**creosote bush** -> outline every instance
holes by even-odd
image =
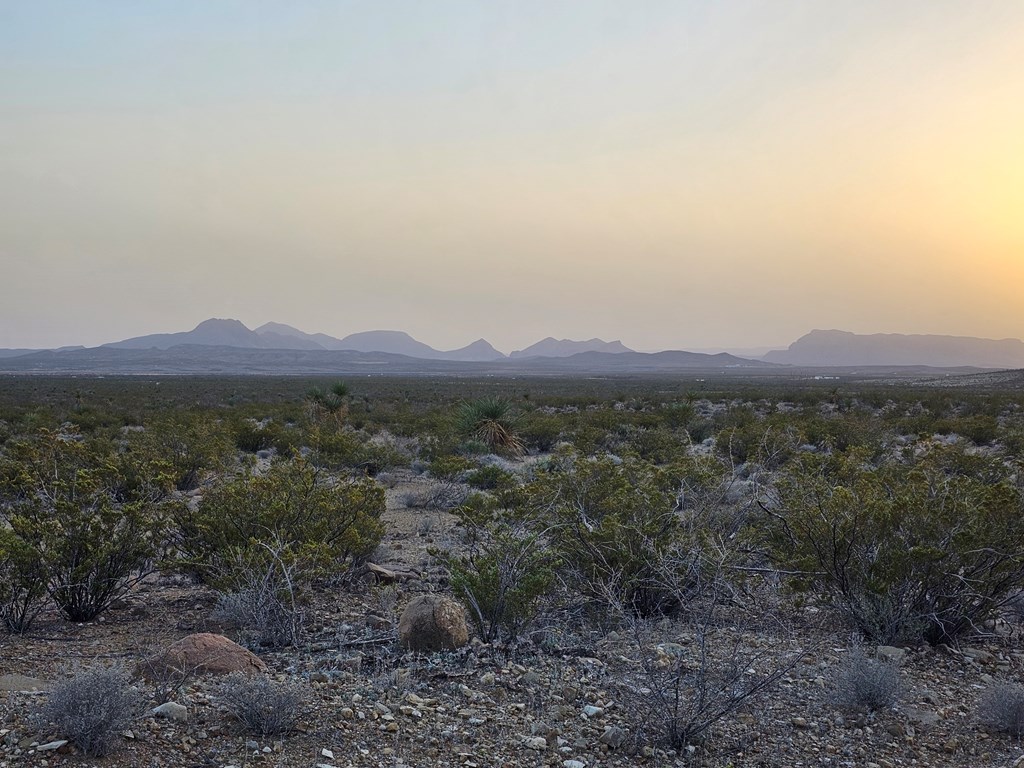
[[[88,756],[101,756],[107,754],[119,739],[121,734],[142,711],[143,696],[132,687],[129,675],[121,667],[93,669],[79,672],[69,679],[55,683],[48,695],[45,703],[37,712],[35,718],[40,728],[55,728],[57,733],[71,741]]]
[[[829,455],[805,455],[782,474],[774,500],[766,505],[770,549],[785,568],[805,572],[803,583],[821,586],[846,618],[870,641],[885,643],[925,640],[932,643],[951,641],[980,624],[1024,586],[1024,493],[1013,469],[997,458],[973,455],[951,448],[934,448],[873,464],[862,450]]]
[[[72,431],[59,432],[45,431],[9,446],[0,467],[0,618],[14,631],[27,631],[45,592],[68,620],[81,622],[93,620],[149,572],[166,527],[160,504],[174,484],[166,464],[118,451],[98,441],[84,438]]]
[[[552,587],[557,557],[546,544],[542,535],[508,510],[495,510],[490,503],[463,506],[456,513],[466,533],[466,548],[463,554],[435,553],[450,570],[453,593],[468,607],[482,637],[488,641],[494,640],[503,632],[514,639],[537,615],[539,601]]]
[[[263,675],[248,675],[239,671],[224,677],[218,687],[217,699],[248,731],[265,736],[288,734],[294,730],[307,698],[307,691],[299,683],[275,681]]]
[[[184,509],[178,514],[175,543],[181,567],[224,592],[237,592],[248,588],[252,573],[271,573],[277,560],[294,575],[296,585],[317,577],[342,577],[367,559],[381,541],[385,528],[380,518],[385,508],[385,490],[371,479],[336,480],[299,457],[274,462],[265,473],[242,476],[208,491],[197,510]]]
[[[601,603],[611,600],[629,606],[637,615],[648,616],[675,612],[680,606],[678,589],[664,589],[662,564],[679,551],[681,518],[674,511],[678,484],[670,474],[638,459],[617,460],[611,457],[587,458],[567,453],[556,458],[548,470],[524,489],[522,506],[545,530],[571,588],[587,599]]]

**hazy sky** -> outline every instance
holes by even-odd
[[[272,320],[334,335],[379,328],[403,329],[435,347],[458,347],[481,335],[507,352],[546,336],[618,339],[640,349],[787,344],[812,328],[1024,337],[1024,1],[943,0],[700,2],[431,0],[347,2],[0,0],[0,347],[100,343],[143,333],[186,330],[207,317],[236,317],[251,327]]]

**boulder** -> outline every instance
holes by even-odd
[[[223,675],[239,671],[251,674],[264,673],[267,669],[263,661],[249,651],[223,636],[210,633],[197,633],[181,638],[162,652],[143,661],[140,667],[141,674],[149,680],[166,679],[182,675],[201,674]]]
[[[400,618],[398,631],[400,644],[405,648],[416,651],[428,651],[449,650],[464,646],[468,641],[468,630],[462,606],[454,600],[440,595],[424,594],[415,598],[407,605]]]

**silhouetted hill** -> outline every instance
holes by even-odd
[[[377,330],[350,334],[341,340],[339,349],[366,352],[385,352],[393,354],[398,354],[425,359],[434,359],[439,352],[428,345],[416,340],[404,331]]]
[[[637,372],[648,372],[699,369],[709,370],[731,368],[765,369],[778,367],[774,364],[741,358],[726,353],[708,354],[674,350],[654,353],[643,353],[632,351],[618,353],[604,352],[582,352],[566,357],[534,357],[516,362],[525,368],[568,371]]]
[[[552,337],[548,337],[524,349],[512,352],[509,357],[515,359],[534,357],[567,357],[581,353],[591,352],[608,353],[615,354],[633,352],[619,341],[606,342],[596,337],[586,341],[577,341],[566,339],[558,340]]]
[[[1024,342],[1017,339],[996,340],[968,337],[933,335],[878,334],[862,335],[836,330],[814,330],[790,345],[788,349],[770,352],[763,357],[765,361],[810,367],[833,366],[927,366],[943,368],[965,367],[1002,369],[1024,367]]]
[[[228,319],[209,319],[199,324],[192,331],[164,334],[153,334],[136,337],[103,345],[110,348],[127,349],[167,349],[181,345],[226,346],[241,348],[271,348],[271,344],[259,334],[249,329],[238,320]]]
[[[464,347],[457,350],[438,352],[437,359],[472,362],[489,362],[506,359],[506,355],[496,349],[488,342],[482,338]]]
[[[314,345],[307,348],[313,349],[317,348],[329,350],[335,350],[344,349],[341,339],[322,333],[307,333],[286,324],[269,322],[255,329],[256,333],[266,336],[271,334],[288,337]]]

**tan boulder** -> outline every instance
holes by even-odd
[[[197,633],[181,638],[162,652],[143,661],[140,665],[140,673],[148,679],[165,679],[182,675],[203,674],[222,675],[239,671],[251,674],[266,672],[267,667],[259,657],[224,636],[210,633]]]
[[[400,618],[398,631],[400,644],[405,648],[417,651],[451,650],[465,645],[468,641],[468,629],[463,608],[460,604],[449,598],[434,594],[424,594],[415,598],[407,605]]]

